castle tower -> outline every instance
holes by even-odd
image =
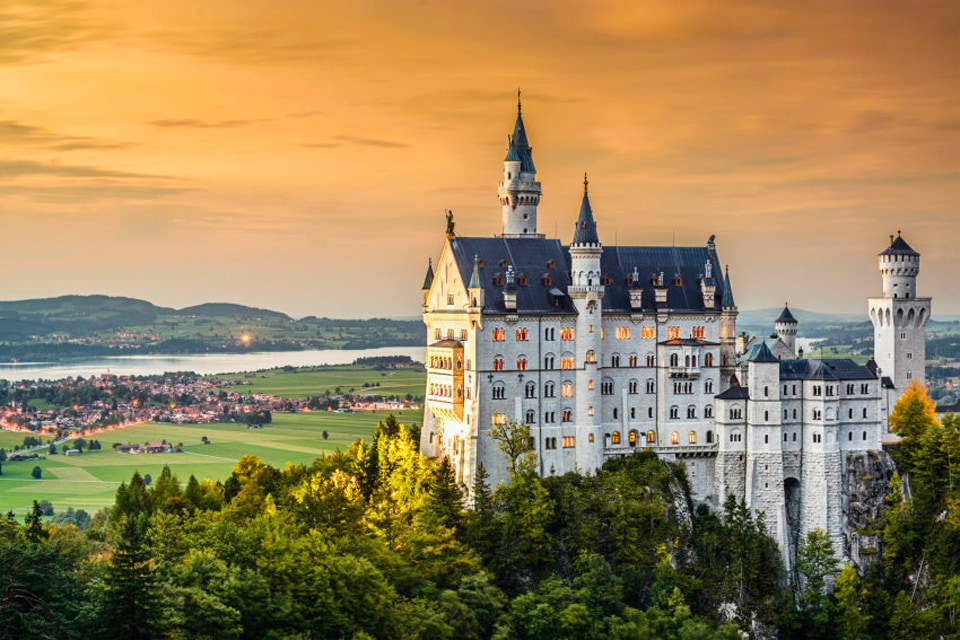
[[[544,237],[537,233],[537,208],[541,195],[541,184],[536,179],[536,171],[532,158],[532,149],[529,144],[522,118],[521,105],[518,92],[518,109],[514,132],[508,139],[508,148],[504,163],[503,177],[499,185],[498,195],[502,208],[504,237]]]
[[[737,337],[736,322],[738,311],[733,296],[729,273],[729,267],[727,267],[723,277],[721,300],[721,343],[720,347],[721,369],[720,390],[728,388],[731,380],[735,374],[737,354],[736,341]]]
[[[785,307],[775,322],[775,332],[777,336],[790,350],[794,357],[796,356],[796,338],[798,330],[798,322],[790,311],[788,305],[785,304]]]
[[[576,341],[576,454],[577,468],[582,472],[592,472],[602,466],[604,442],[601,425],[600,368],[601,353],[602,303],[605,288],[602,284],[601,263],[602,248],[597,232],[588,194],[588,182],[585,174],[584,181],[584,193],[574,235],[569,248],[571,260],[571,284],[568,288],[568,293],[578,310]]]
[[[905,389],[912,379],[916,379],[923,383],[925,378],[925,326],[929,320],[931,309],[931,298],[917,298],[916,278],[920,269],[920,254],[909,246],[898,233],[897,237],[890,235],[890,246],[879,254],[879,266],[882,277],[883,297],[868,299],[870,319],[874,327],[874,357],[880,369],[880,375],[889,378],[895,387],[894,396],[890,399],[893,403]]]

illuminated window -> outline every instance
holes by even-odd
[[[697,440],[696,432],[694,431],[690,431],[688,435],[688,443],[691,444],[696,444]]]
[[[681,328],[678,326],[673,326],[671,327],[667,327],[667,339],[680,339],[680,334]]]
[[[629,356],[628,361],[628,366],[632,368],[634,368],[638,366],[638,356],[635,354],[633,354]]]
[[[655,443],[655,433],[653,430],[649,430],[646,435],[646,439],[647,443]]]
[[[562,421],[565,422],[570,422],[572,419],[572,411],[569,409],[564,409],[562,413]]]
[[[705,338],[705,327],[701,326],[696,326],[691,328],[691,337],[696,339],[701,338],[699,339]]]
[[[679,443],[679,436],[678,432],[674,431],[671,434],[671,443],[675,445]]]
[[[434,335],[435,340],[441,340],[442,338],[442,332],[440,328],[435,328]]]
[[[561,397],[568,398],[573,396],[573,382],[564,382],[561,386]]]
[[[528,341],[528,331],[526,327],[521,327],[516,330],[516,341]]]
[[[505,332],[503,328],[494,328],[492,331],[492,340],[495,342],[500,342],[505,340]]]
[[[628,435],[628,440],[629,446],[634,447],[636,446],[638,439],[638,432],[635,430],[631,430]]]
[[[592,443],[595,441],[594,435],[595,434],[592,433],[588,434],[588,440],[591,444]]]
[[[612,434],[611,441],[612,444],[617,445],[621,443],[621,439],[620,432],[615,430]]]
[[[561,440],[563,448],[575,448],[575,436],[562,436]]]
[[[504,362],[502,357],[498,356],[493,359],[493,369],[496,371],[503,371]]]
[[[616,328],[616,340],[626,340],[630,338],[630,328],[625,326],[621,326]]]
[[[593,363],[596,361],[595,352],[591,350],[586,353],[586,362],[589,363]]]
[[[495,426],[501,426],[505,425],[507,421],[507,417],[505,413],[495,412],[492,415],[492,424]]]
[[[588,409],[588,414],[589,416],[593,416],[594,414],[594,410],[593,406],[589,406]]]
[[[460,332],[460,341],[466,341],[468,338],[468,333],[466,329],[461,329]]]
[[[525,371],[527,368],[527,359],[524,355],[517,358],[517,370],[521,371]]]
[[[560,361],[561,369],[569,370],[574,368],[574,357],[561,357]]]
[[[641,335],[642,339],[655,339],[656,335],[656,331],[655,327],[650,326],[648,327],[641,327]]]
[[[570,327],[560,327],[560,337],[562,341],[570,341],[574,340],[574,328]]]
[[[594,388],[594,382],[593,380],[589,380],[588,383],[588,390],[593,390]]]

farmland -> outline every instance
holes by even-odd
[[[0,513],[12,511],[19,516],[24,515],[35,500],[50,500],[58,514],[69,507],[86,510],[91,515],[101,508],[112,504],[120,481],[129,481],[134,471],[157,478],[164,465],[168,465],[183,484],[191,476],[222,481],[228,477],[238,459],[245,455],[255,455],[275,466],[310,463],[317,457],[337,449],[344,450],[357,438],[369,438],[378,420],[387,416],[381,412],[341,413],[327,412],[274,413],[273,422],[260,429],[249,429],[244,424],[218,424],[180,425],[164,423],[148,423],[96,436],[104,449],[73,456],[55,455],[43,459],[3,463],[0,479]],[[114,442],[130,443],[159,442],[164,440],[174,445],[183,442],[182,453],[132,455],[116,453],[111,447]],[[399,422],[421,424],[422,411],[395,411]],[[41,479],[32,479],[31,472],[35,465],[42,469]],[[21,440],[24,434],[0,433],[0,438],[10,436]],[[322,431],[328,431],[328,439],[323,440]],[[204,435],[211,444],[201,443]]]

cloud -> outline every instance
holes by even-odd
[[[81,48],[93,43],[102,43],[108,33],[115,28],[88,16],[86,3],[78,0],[5,0],[0,7],[0,64],[41,61],[49,53]]]
[[[308,148],[337,148],[350,144],[373,147],[384,148],[406,148],[410,146],[409,144],[395,141],[372,138],[368,138],[351,136],[341,136],[333,136],[332,142],[326,142],[304,143],[299,145]]]
[[[11,197],[23,197],[35,202],[66,204],[88,204],[98,202],[116,200],[157,200],[188,191],[187,189],[141,183],[122,183],[111,181],[93,181],[88,183],[42,185],[0,184],[0,198]]]
[[[235,119],[216,121],[193,119],[161,119],[150,121],[146,124],[157,127],[166,128],[194,128],[207,129],[230,128],[242,127],[270,121],[269,119],[261,118],[259,119]]]
[[[105,141],[89,137],[64,135],[38,126],[24,124],[13,120],[0,120],[0,141],[7,145],[25,144],[41,146],[52,149],[62,151],[101,149],[120,149],[136,146],[132,143]]]
[[[86,166],[68,165],[62,165],[55,162],[49,163],[44,163],[28,160],[0,160],[0,178],[17,178],[26,176],[51,175],[65,177],[88,178],[100,178],[104,177],[115,178],[165,178],[165,176],[155,176]]]

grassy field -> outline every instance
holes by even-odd
[[[344,393],[366,393],[385,396],[395,395],[404,398],[408,395],[420,398],[424,392],[426,372],[412,368],[381,370],[363,366],[343,365],[299,369],[295,371],[280,369],[257,373],[235,374],[228,377],[246,380],[251,384],[231,388],[242,393],[262,393],[284,397],[299,398],[321,395],[326,391],[335,394],[338,388]]]
[[[306,464],[329,451],[346,449],[357,437],[369,438],[378,420],[387,416],[382,412],[345,413],[309,412],[292,414],[274,413],[273,423],[261,429],[249,429],[240,424],[179,425],[159,423],[149,423],[93,437],[103,444],[104,449],[75,456],[54,455],[42,460],[3,463],[0,479],[0,513],[12,512],[22,517],[36,500],[49,499],[57,513],[71,507],[84,509],[92,515],[102,507],[112,505],[119,482],[129,480],[135,471],[157,478],[164,465],[169,465],[182,484],[192,475],[222,481],[228,477],[238,459],[244,455],[256,455],[269,464],[283,468],[287,463]],[[140,455],[118,454],[111,449],[114,442],[158,442],[164,439],[174,445],[183,442],[183,453]],[[398,420],[408,424],[422,424],[422,411],[396,412]],[[34,465],[42,468],[42,479],[36,480],[30,476]],[[8,434],[17,437],[16,443],[22,442],[23,434]],[[211,441],[206,446],[200,442],[204,435]],[[322,433],[326,429],[330,438],[323,440]]]

